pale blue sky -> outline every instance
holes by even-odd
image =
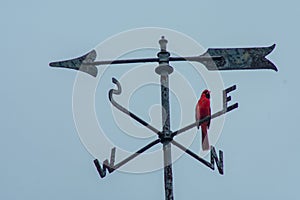
[[[133,174],[116,172],[100,180],[93,164],[93,158],[81,143],[74,124],[72,110],[72,93],[76,72],[63,69],[54,69],[47,66],[50,61],[76,57],[90,50],[110,36],[129,29],[153,26],[173,29],[181,32],[193,38],[206,48],[215,47],[268,46],[276,42],[276,48],[269,58],[278,66],[279,72],[263,71],[222,72],[225,87],[237,83],[238,89],[234,94],[234,99],[240,103],[240,108],[227,116],[222,134],[216,146],[225,152],[225,175],[221,176],[215,171],[211,171],[186,155],[175,163],[173,168],[174,178],[175,199],[261,199],[299,199],[299,171],[296,167],[300,164],[298,158],[300,139],[298,127],[299,111],[299,65],[298,61],[300,4],[296,1],[237,1],[232,0],[222,1],[125,1],[121,2],[113,1],[44,1],[30,0],[24,1],[2,0],[0,8],[0,24],[1,28],[0,49],[2,68],[0,83],[1,100],[0,153],[0,199],[12,200],[31,199],[77,199],[164,199],[162,170],[144,174]],[[195,86],[196,91],[202,87]]]

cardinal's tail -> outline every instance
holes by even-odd
[[[207,131],[207,126],[208,125],[205,124],[201,125],[202,135],[202,150],[204,151],[209,150],[209,143]]]

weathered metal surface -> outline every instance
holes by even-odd
[[[171,143],[169,142],[163,144],[164,162],[164,179],[165,195],[165,199],[168,200],[172,200],[174,199],[173,192],[173,181],[172,166],[172,162],[171,147]]]
[[[162,133],[163,138],[161,139],[169,139],[171,135],[170,126],[170,115],[169,96],[169,80],[167,72],[162,72],[161,77],[161,96],[162,114],[162,124],[163,128]]]
[[[208,70],[243,70],[248,69],[246,70],[252,69],[250,70],[257,69],[271,69],[277,71],[277,69],[275,65],[265,57],[272,52],[275,47],[275,43],[271,46],[267,47],[243,48],[210,48],[201,56],[220,56],[224,59],[208,60],[202,61],[198,61],[202,63],[206,66]]]
[[[92,64],[84,64],[87,63],[93,63],[95,60],[97,56],[97,54],[95,50],[92,50],[92,51],[80,57],[68,60],[55,62],[51,62],[49,65],[52,67],[68,68],[69,69],[79,70],[83,72],[87,73],[95,77],[97,76],[98,70],[96,66]]]
[[[114,170],[115,155],[116,149],[115,147],[111,149],[111,154],[110,163],[107,159],[103,162],[103,166],[102,168],[98,160],[96,159],[95,158],[94,163],[99,174],[101,178],[105,177],[106,175],[106,170],[110,173],[112,173],[115,169]]]
[[[163,144],[164,171],[164,176],[165,198],[167,200],[174,200],[173,191],[173,186],[172,165],[171,144],[172,136],[171,138],[172,133],[170,129],[170,117],[169,94],[169,74],[173,73],[173,68],[169,64],[169,58],[170,54],[166,50],[167,41],[163,36],[159,42],[161,50],[158,54],[159,62],[159,66],[155,70],[160,76],[161,90],[161,94],[162,116],[162,127],[161,141]]]
[[[219,150],[219,159],[218,157],[214,147],[212,147],[211,150],[211,165],[213,168],[214,169],[215,164],[214,166],[215,161],[219,172],[219,173],[223,175],[224,174],[224,170],[223,155],[223,151]]]

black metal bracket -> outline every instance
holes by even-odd
[[[174,140],[171,143],[176,146],[183,151],[187,153],[194,158],[213,170],[215,169],[215,162],[216,162],[219,173],[223,175],[224,173],[223,155],[223,151],[219,150],[219,159],[218,157],[215,149],[212,145],[211,147],[210,154],[210,158],[211,158],[210,162],[209,162],[204,159],[200,157],[196,154],[190,150]]]
[[[115,157],[116,147],[112,148],[110,162],[108,162],[107,158],[103,163],[103,164],[102,168],[99,162],[97,158],[96,160],[95,158],[94,163],[99,174],[101,178],[104,178],[106,175],[106,171],[107,169],[109,173],[111,173],[117,169],[124,165],[136,157],[140,155],[144,152],[152,147],[157,144],[160,143],[160,139],[157,139],[145,146],[140,149],[117,164],[115,166]]]
[[[116,102],[113,98],[113,94],[120,95],[122,91],[121,85],[120,84],[118,80],[114,78],[112,78],[112,82],[117,85],[117,90],[115,89],[111,89],[109,92],[109,99],[113,106],[114,106],[122,112],[128,115],[132,118],[136,120],[138,122],[152,131],[158,135],[162,134],[161,133],[159,130],[152,126],[148,123],[143,120],[139,117],[128,110]]]

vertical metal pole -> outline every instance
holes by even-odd
[[[164,169],[164,175],[165,197],[166,200],[174,200],[173,193],[173,186],[172,167],[171,144],[170,142],[172,139],[170,128],[170,117],[169,94],[169,74],[173,73],[173,68],[169,64],[169,59],[170,55],[166,48],[167,41],[163,35],[159,42],[161,50],[158,54],[159,62],[159,66],[155,69],[156,73],[160,75],[161,89],[161,94],[162,116],[162,126],[163,126],[161,138],[163,145]]]

